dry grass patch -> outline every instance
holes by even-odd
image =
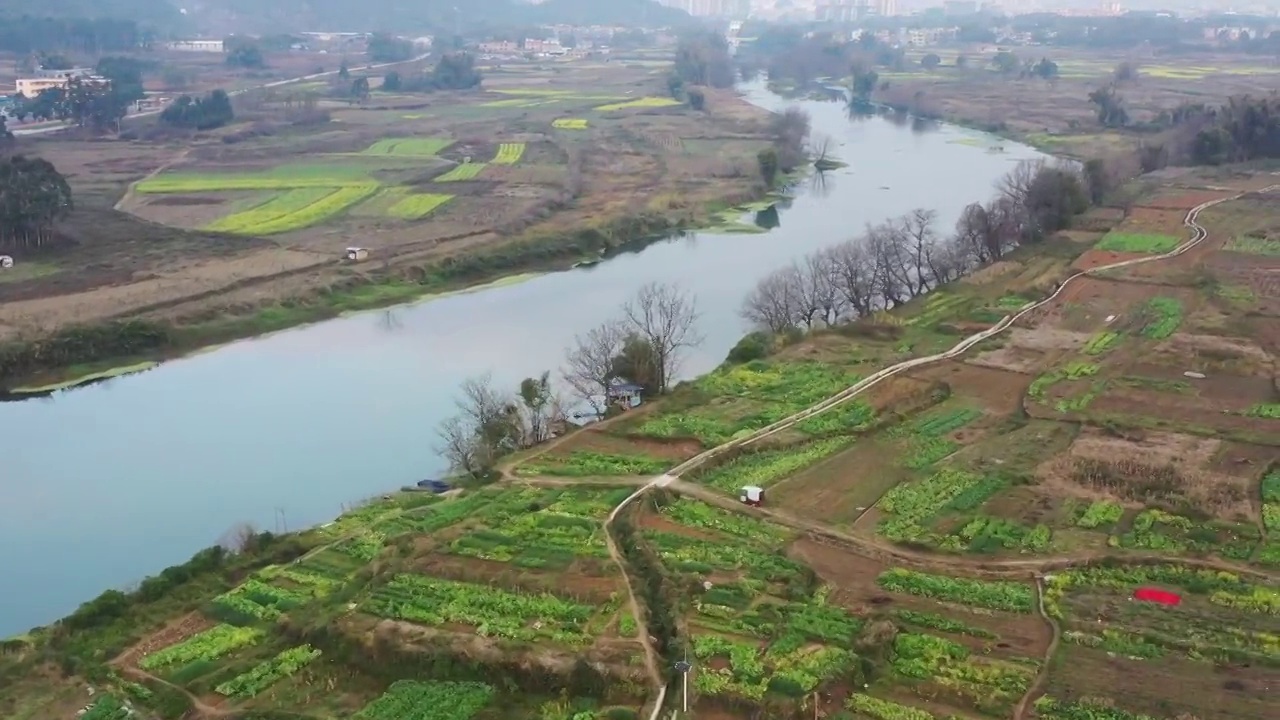
[[[1247,479],[1216,473],[1209,468],[1221,446],[1220,440],[1173,433],[1147,432],[1133,439],[1116,437],[1092,428],[1085,428],[1066,452],[1043,463],[1036,471],[1044,486],[1057,494],[1090,500],[1112,499],[1133,507],[1162,506],[1178,509],[1192,509],[1226,519],[1250,518],[1252,513]]]

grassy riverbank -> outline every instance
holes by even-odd
[[[759,200],[729,207],[720,201],[690,212],[628,217],[604,227],[581,230],[562,237],[547,237],[503,246],[424,266],[403,266],[387,272],[350,276],[345,282],[283,301],[261,305],[240,313],[219,311],[181,321],[145,319],[72,327],[42,341],[0,345],[0,386],[8,386],[12,394],[42,394],[147,368],[158,361],[181,356],[206,347],[285,330],[354,313],[422,301],[459,292],[477,291],[527,279],[538,273],[563,270],[579,260],[602,257],[625,246],[632,250],[644,244],[664,241],[670,233],[700,229],[715,232],[744,232],[755,227],[737,222],[737,215],[764,208],[772,202]]]
[[[700,111],[678,103],[639,102],[667,93],[649,58],[606,63],[579,61],[548,67],[511,63],[485,68],[483,85],[476,91],[431,95],[377,92],[362,106],[320,100],[315,122],[298,123],[289,102],[266,99],[232,126],[198,136],[177,153],[164,141],[89,142],[70,137],[23,139],[18,151],[46,158],[70,178],[77,208],[58,227],[60,238],[38,255],[18,257],[17,271],[0,281],[0,387],[29,386],[43,389],[66,380],[66,368],[93,375],[107,365],[168,357],[197,348],[364,310],[398,304],[524,272],[553,270],[673,231],[719,225],[727,231],[754,231],[717,215],[727,207],[757,200],[764,193],[756,155],[773,141],[766,112],[727,90],[709,92]],[[349,245],[364,245],[369,257],[361,262],[342,261]]]

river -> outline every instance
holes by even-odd
[[[989,200],[994,182],[1022,159],[1042,157],[1033,149],[953,126],[934,126],[922,131],[879,117],[849,119],[842,104],[804,101],[814,132],[834,139],[836,155],[849,166],[800,183],[792,203],[779,211],[780,225],[763,234],[695,234],[617,256],[597,265],[318,323],[168,362],[153,370],[35,400],[0,405],[0,639],[61,617],[107,588],[127,586],[216,542],[231,527],[246,520],[263,529],[296,528],[330,520],[348,503],[440,473],[444,468],[433,448],[435,426],[452,411],[452,399],[460,381],[484,371],[513,390],[521,378],[557,368],[573,335],[604,321],[642,284],[652,281],[677,282],[696,292],[705,342],[683,365],[684,375],[700,374],[716,366],[746,330],[737,310],[758,278],[806,253],[848,239],[869,224],[924,206],[939,211],[939,230],[947,232],[966,203]],[[752,101],[775,110],[790,104],[756,85],[746,88]]]

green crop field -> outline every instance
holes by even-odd
[[[453,195],[424,193],[419,193],[405,196],[394,204],[388,209],[388,214],[401,219],[414,220],[424,217],[430,214],[453,198]]]
[[[606,112],[628,109],[645,109],[670,107],[684,104],[671,98],[655,97],[645,97],[637,99],[603,105],[593,108],[597,111]]]
[[[477,682],[426,682],[410,680],[402,680],[396,682],[381,696],[366,706],[354,716],[352,720],[468,720],[487,706],[493,699],[495,693],[492,686]]]
[[[1280,256],[1280,239],[1264,238],[1249,236],[1242,236],[1230,240],[1224,248],[1228,251],[1269,256]]]
[[[223,696],[238,698],[250,698],[259,694],[280,680],[291,676],[320,656],[322,652],[306,645],[283,651],[273,658],[256,666],[248,672],[237,676],[217,686],[216,691]]]
[[[485,166],[485,163],[480,163],[473,162],[460,164],[449,171],[435,178],[434,182],[445,182],[464,181],[473,179],[478,176]]]
[[[662,459],[637,455],[623,455],[585,451],[575,451],[563,457],[547,456],[541,457],[531,463],[520,466],[518,474],[529,476],[543,475],[577,477],[643,475],[654,475],[662,473],[672,464]]]
[[[526,147],[525,143],[501,143],[492,164],[505,165],[512,165],[518,162],[522,156]]]
[[[1106,234],[1095,247],[1100,250],[1119,252],[1157,254],[1170,252],[1175,249],[1183,242],[1180,238],[1168,235],[1154,234],[1122,233],[1113,231]]]
[[[742,486],[751,485],[766,488],[774,483],[832,455],[849,446],[852,441],[851,437],[838,437],[816,440],[791,447],[745,454],[696,478],[698,482],[735,495]]]
[[[182,665],[196,661],[207,661],[216,659],[233,651],[259,642],[265,636],[262,631],[250,628],[239,628],[224,624],[219,625],[191,637],[186,640],[146,655],[138,665],[145,670],[154,670],[174,665]]]
[[[559,118],[552,121],[552,126],[557,129],[582,130],[588,128],[588,120],[579,118]]]
[[[716,371],[696,380],[693,391],[706,396],[737,400],[731,406],[727,403],[719,407],[702,406],[689,410],[676,410],[653,415],[633,429],[637,435],[665,438],[695,438],[707,445],[719,444],[737,435],[769,425],[857,382],[859,377],[840,367],[818,362],[795,362],[775,363],[756,361]],[[852,424],[845,427],[850,431],[867,422],[866,411],[855,406],[846,410],[856,414],[840,416]],[[819,435],[827,423],[841,422],[819,416],[801,429]],[[843,411],[836,409],[831,412],[838,415]]]
[[[388,138],[379,141],[365,150],[363,154],[374,155],[388,155],[406,157],[434,157],[442,150],[451,145],[453,141],[446,138]]]
[[[354,205],[374,195],[378,189],[377,183],[333,188],[311,188],[291,190],[253,209],[224,217],[209,225],[206,229],[238,234],[263,235],[286,232],[307,227],[327,221]]]

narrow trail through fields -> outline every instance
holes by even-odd
[[[1112,270],[1177,258],[1208,238],[1208,231],[1197,222],[1198,215],[1207,208],[1242,197],[1246,193],[1241,192],[1234,195],[1203,203],[1189,210],[1182,223],[1192,231],[1192,237],[1168,253],[1122,261],[1078,272],[1061,283],[1051,295],[1037,302],[1029,303],[988,329],[964,339],[943,353],[911,359],[883,369],[842,391],[808,408],[756,431],[748,436],[709,449],[681,463],[664,474],[653,478],[614,508],[604,523],[612,555],[623,571],[630,600],[642,638],[649,635],[621,558],[613,544],[609,527],[617,515],[629,504],[653,488],[672,486],[691,495],[693,485],[677,481],[679,477],[731,450],[751,445],[849,401],[882,381],[911,369],[959,357],[975,346],[1006,331],[1021,318],[1053,302],[1074,282],[1083,277]],[[898,561],[923,561],[926,555],[896,549],[832,530],[815,523],[806,523],[775,512],[774,517],[816,526],[812,533],[819,536],[835,538],[849,545],[850,549],[879,553]],[[1101,556],[1078,557],[1073,556],[1023,561],[1015,560],[983,564],[998,569],[1020,569],[1026,575],[1050,567],[1063,568],[1088,562]],[[981,571],[981,565],[958,558],[932,557],[932,566],[958,567]],[[657,720],[668,688],[660,685],[658,699],[648,720]],[[1227,569],[1226,564],[1210,562],[1200,563],[1177,557],[1179,563]],[[1157,556],[1131,557],[1134,562],[1150,562],[1168,557]],[[744,511],[745,506],[713,493],[716,498],[727,500],[734,511]],[[1268,193],[1280,189],[1280,185],[1272,185],[1255,192]],[[1257,576],[1274,577],[1268,573],[1245,570]],[[709,498],[705,491],[697,497],[705,500]]]
[[[225,717],[237,714],[239,712],[229,708],[225,709],[215,707],[203,702],[194,694],[182,687],[169,682],[139,668],[122,665],[116,665],[114,660],[113,665],[122,673],[132,677],[136,680],[151,681],[180,692],[190,700],[194,709],[204,717]]]
[[[1037,675],[1014,710],[1013,720],[1025,720],[1026,712],[1033,699],[1040,693],[1048,678],[1051,663],[1057,652],[1061,637],[1060,625],[1046,611],[1044,600],[1045,587],[1042,578],[1036,578],[1037,612],[1049,626],[1052,633],[1051,640],[1043,658]]]
[[[177,153],[167,161],[159,166],[139,180],[129,184],[125,192],[112,208],[117,211],[124,211],[124,207],[132,200],[136,193],[136,188],[138,184],[154,179],[163,172],[167,170],[171,167],[187,158],[191,152],[191,148],[186,148]]]

